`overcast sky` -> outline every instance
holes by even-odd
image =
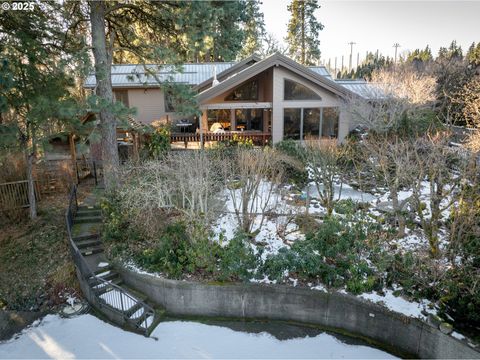
[[[334,56],[338,57],[338,66],[340,66],[341,56],[345,55],[345,65],[348,66],[348,59],[350,52],[349,41],[357,42],[353,49],[355,66],[358,51],[361,59],[365,57],[366,50],[373,51],[377,49],[382,53],[393,57],[394,53],[393,44],[397,42],[401,45],[398,53],[417,48],[423,48],[429,43],[435,56],[440,46],[446,46],[455,38],[465,51],[473,41],[480,42],[480,1],[392,1],[386,0],[378,1],[362,1],[318,0],[321,7],[316,13],[317,17],[325,27],[320,33],[322,57],[326,63],[330,57],[333,66]],[[280,41],[285,37],[289,14],[287,7],[291,0],[263,0],[262,9],[264,13],[267,31],[273,33]]]

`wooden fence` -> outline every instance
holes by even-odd
[[[17,208],[24,208],[29,206],[28,193],[28,185],[27,180],[18,181],[5,183],[0,184],[0,211],[10,210]],[[41,198],[41,186],[40,182],[36,181],[34,182],[35,190],[35,196],[38,202]]]

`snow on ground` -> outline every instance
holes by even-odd
[[[408,301],[401,297],[398,297],[394,295],[392,290],[385,290],[385,296],[382,296],[376,293],[365,293],[358,296],[362,298],[370,301],[375,303],[379,303],[384,306],[393,311],[415,318],[426,319],[425,315],[422,314],[422,310],[431,313],[435,314],[437,312],[435,310],[428,307],[429,301],[424,299],[421,303],[418,302]]]
[[[395,358],[390,354],[368,346],[347,344],[342,342],[332,335],[324,333],[314,337],[298,338],[280,341],[266,332],[256,334],[236,331],[223,327],[183,321],[162,322],[151,335],[159,340],[127,332],[106,323],[91,315],[83,315],[65,320],[56,315],[48,315],[33,326],[26,329],[15,339],[0,343],[0,358],[49,358],[64,359],[87,358],[265,358]]]

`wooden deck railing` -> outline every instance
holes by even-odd
[[[265,146],[270,142],[271,138],[271,133],[253,132],[246,131],[242,132],[227,132],[221,133],[207,132],[203,133],[203,139],[200,133],[172,133],[170,137],[170,143],[179,142],[183,142],[186,149],[189,142],[200,142],[203,140],[203,142],[215,142],[228,141],[236,139],[246,140],[247,139],[252,140],[253,144],[257,146]]]

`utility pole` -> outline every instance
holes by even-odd
[[[398,43],[396,43],[392,46],[395,48],[394,65],[395,66],[396,66],[397,58],[397,53],[398,47],[402,46]]]
[[[337,57],[335,57],[335,63],[334,67],[335,65],[334,73],[334,77],[336,80],[337,76]]]
[[[352,67],[352,61],[353,45],[357,44],[356,43],[352,41],[348,43],[350,46],[350,50],[349,67],[349,71],[351,71]]]
[[[344,57],[342,54],[341,69],[342,74],[344,70]]]
[[[359,63],[359,52],[357,52],[357,60],[356,65],[358,69]]]

